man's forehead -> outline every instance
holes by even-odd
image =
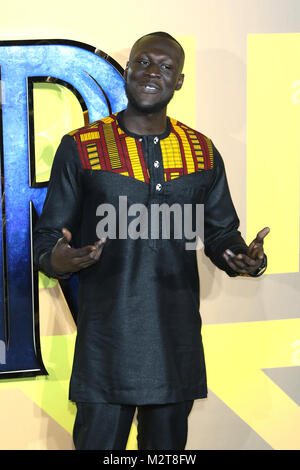
[[[180,47],[174,40],[167,38],[159,36],[154,36],[148,35],[150,36],[145,36],[138,40],[133,46],[130,53],[130,57],[133,57],[138,54],[145,52],[155,52],[160,51],[168,55],[181,57],[181,51]]]

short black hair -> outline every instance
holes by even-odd
[[[185,55],[184,50],[181,44],[172,36],[168,33],[161,31],[157,31],[159,32],[154,32],[147,34],[144,36],[139,39],[141,39],[148,36],[157,36],[166,38],[171,40],[177,43],[177,44],[180,48],[184,58]]]
[[[141,37],[134,43],[133,47],[141,40],[146,37],[150,36],[154,36],[161,37],[174,41],[179,47],[181,51],[182,59],[182,64],[184,61],[185,57],[185,53],[183,48],[181,44],[172,36],[168,33],[162,31],[159,31],[155,32],[149,33]]]

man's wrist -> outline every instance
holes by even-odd
[[[266,271],[267,265],[267,257],[265,253],[261,264],[257,270],[254,273],[248,274],[250,277],[258,277],[262,275]]]
[[[67,276],[71,276],[72,273],[59,273],[54,270],[52,264],[51,260],[52,254],[52,250],[50,251],[45,252],[40,256],[39,261],[40,269],[48,276],[55,279],[59,279],[64,278]]]

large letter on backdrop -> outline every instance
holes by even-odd
[[[85,44],[69,41],[42,41],[16,41],[0,42],[0,56],[1,86],[0,92],[1,116],[0,122],[1,130],[1,172],[2,224],[0,224],[0,378],[46,374],[40,351],[37,292],[38,292],[37,273],[33,271],[31,231],[34,213],[40,214],[46,194],[46,183],[36,182],[32,138],[32,126],[33,120],[31,104],[33,83],[53,80],[70,88],[79,99],[91,122],[122,109],[126,106],[126,99],[120,67],[106,55]]]

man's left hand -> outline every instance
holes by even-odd
[[[240,274],[252,274],[256,272],[261,265],[264,257],[263,243],[265,237],[270,231],[269,227],[265,227],[265,228],[258,232],[257,236],[251,243],[248,248],[247,254],[234,254],[231,250],[227,249],[223,254],[223,256],[231,269]]]

